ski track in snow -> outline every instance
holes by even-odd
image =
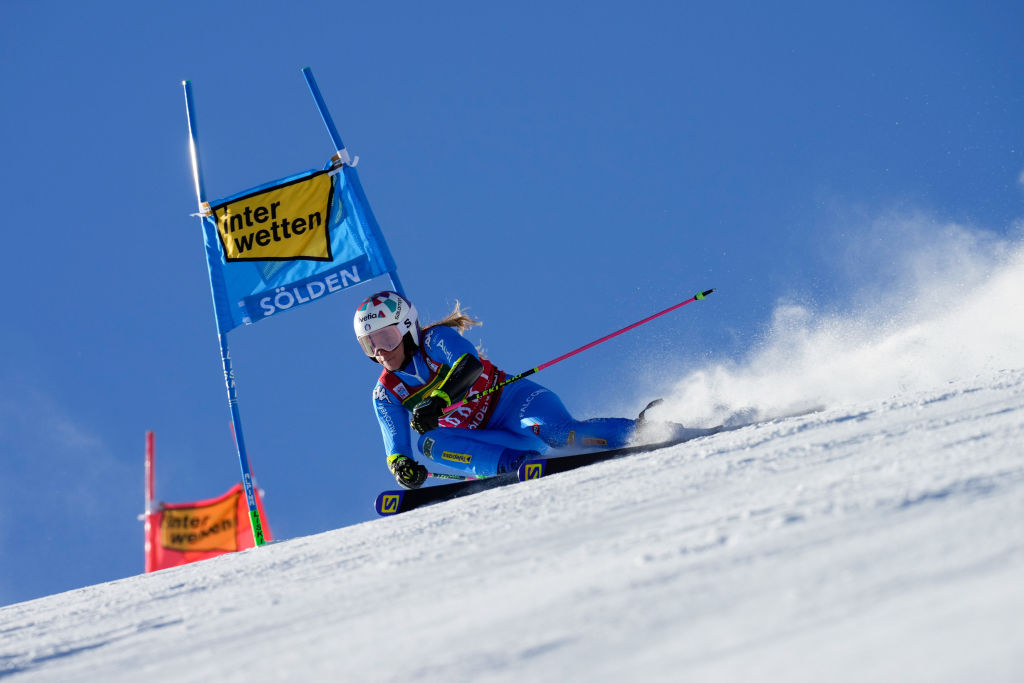
[[[813,414],[782,419],[310,537],[298,538],[201,563],[76,590],[0,609],[0,678],[16,681],[212,681],[329,680],[375,681],[750,680],[819,681],[1024,681],[1024,370],[1006,370],[887,400],[834,406]]]

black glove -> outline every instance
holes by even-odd
[[[442,396],[434,395],[429,397],[417,405],[412,414],[411,425],[418,433],[423,434],[437,428],[439,419],[445,409],[449,404]]]
[[[409,457],[401,455],[395,455],[388,458],[388,467],[400,485],[408,489],[412,489],[419,488],[426,480],[428,475],[428,471],[425,467]]]

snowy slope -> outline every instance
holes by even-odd
[[[834,404],[820,412],[748,428],[311,537],[300,538],[190,566],[98,585],[0,609],[0,674],[12,681],[148,681],[339,680],[362,681],[563,680],[1024,681],[1024,370],[1003,370],[878,400]]]

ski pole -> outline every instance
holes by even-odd
[[[483,478],[471,475],[463,475],[443,473],[428,472],[427,476],[430,478],[443,479],[459,481],[471,481]]]
[[[594,341],[538,366],[508,378],[494,386],[465,398],[449,406],[444,412],[448,413],[468,403],[495,392],[508,385],[538,372],[626,332],[679,308],[695,301],[702,300],[715,291],[713,288],[699,293],[687,300],[672,306],[648,317]]]

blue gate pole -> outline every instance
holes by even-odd
[[[243,435],[235,382],[226,332],[221,332],[218,324],[218,335],[232,423],[242,476],[243,484],[248,504],[250,520],[255,546],[264,545],[265,541]],[[185,93],[191,155],[194,179],[201,221],[206,219],[201,215],[207,211],[205,187],[202,176],[197,138],[197,129],[191,82],[186,80],[183,84]]]
[[[330,114],[310,68],[311,67],[303,67],[302,72],[310,91],[315,101],[316,105],[331,138],[336,150],[341,153],[344,149],[344,144]]]
[[[204,206],[206,199],[206,192],[201,169],[200,156],[197,140],[197,129],[191,81],[185,80],[183,84],[186,101],[186,111],[190,142],[190,153],[196,194],[199,205],[200,214],[204,213]]]
[[[253,533],[254,543],[257,547],[265,544],[265,539],[256,499],[242,428],[235,381],[228,344],[227,333],[218,333],[221,351],[221,356],[236,445],[249,512],[251,528]]]
[[[302,72],[323,121],[327,129],[336,150],[336,155],[335,159],[344,163],[348,163],[348,155],[343,142],[328,109],[313,75],[310,67],[303,67]],[[395,291],[405,298],[407,296],[395,270],[388,273],[389,278]]]

